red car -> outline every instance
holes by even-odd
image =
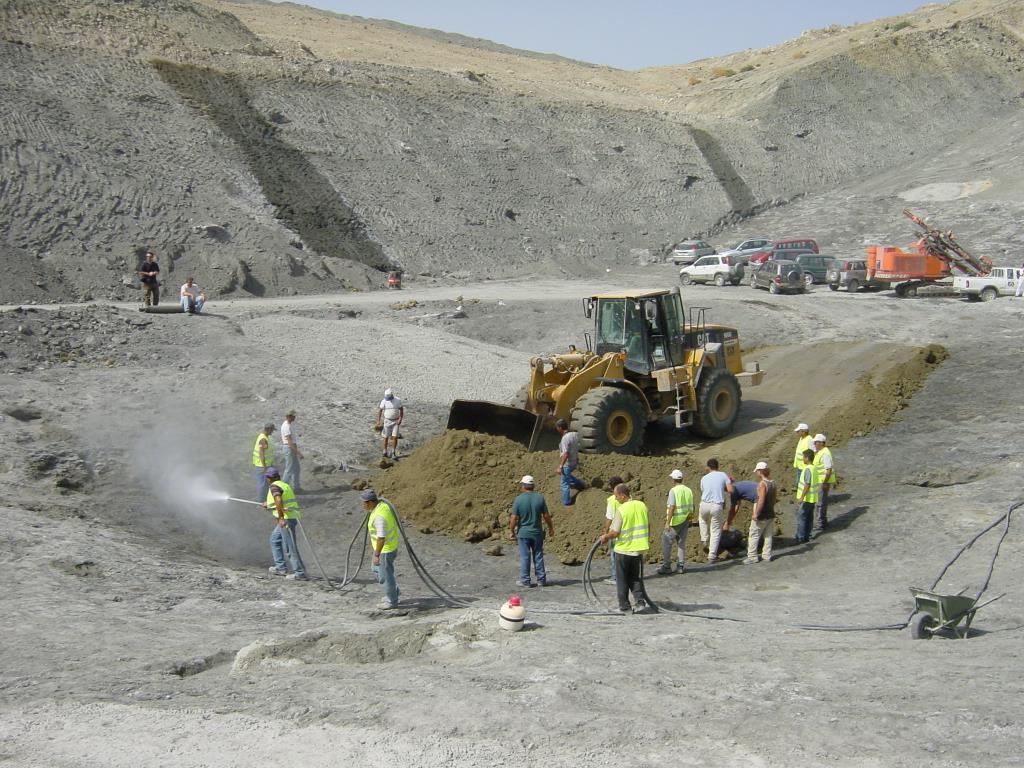
[[[819,247],[816,241],[810,238],[796,238],[790,239],[773,241],[771,247],[754,253],[749,260],[751,264],[759,264],[772,259],[789,258],[802,253],[819,254]]]

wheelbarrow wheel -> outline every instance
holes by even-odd
[[[935,622],[929,613],[919,612],[912,617],[910,624],[911,637],[914,639],[931,639],[932,635],[932,628]]]

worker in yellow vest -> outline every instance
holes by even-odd
[[[661,575],[685,572],[685,543],[688,530],[694,510],[693,492],[683,482],[683,472],[679,469],[675,469],[669,474],[674,483],[669,492],[667,502],[665,526],[662,536],[662,564],[656,572]],[[674,572],[671,563],[671,552],[674,544],[677,551],[677,564]]]
[[[605,521],[602,532],[602,535],[608,532],[619,505],[620,504],[613,493],[607,497],[605,504]],[[614,548],[609,548],[611,567],[611,574],[609,578],[605,580],[605,583],[612,584],[616,584],[617,573]],[[623,482],[622,478],[618,476],[614,476],[608,479],[608,487],[614,491],[615,487]]]
[[[269,484],[265,505],[274,515],[277,521],[270,538],[270,543],[274,564],[269,570],[272,575],[286,576],[288,580],[308,581],[303,563],[298,550],[295,535],[296,527],[301,516],[298,501],[292,488],[282,480],[277,469],[273,467],[268,467],[265,474]],[[293,572],[288,572],[285,559],[286,554]]]
[[[263,502],[266,498],[269,486],[266,474],[267,469],[274,466],[274,448],[270,437],[276,427],[272,424],[266,424],[255,440],[252,456],[252,462],[258,485],[257,501]]]
[[[799,483],[800,475],[803,467],[803,451],[814,448],[812,438],[809,431],[809,425],[806,423],[799,423],[794,431],[798,437],[798,441],[795,449],[793,462],[794,472],[794,489]]]
[[[377,607],[384,610],[398,608],[400,594],[395,575],[395,563],[399,542],[399,530],[396,510],[387,499],[379,498],[374,489],[366,489],[360,494],[364,509],[368,511],[367,528],[373,551],[372,570],[379,583],[384,587],[384,597]]]
[[[826,445],[827,440],[824,434],[819,433],[814,436],[815,465],[818,469],[821,487],[815,511],[814,531],[822,531],[828,528],[828,516],[829,492],[835,481],[835,471],[833,459],[830,449]]]
[[[796,493],[796,498],[799,505],[797,513],[796,543],[805,543],[809,541],[811,525],[815,507],[819,497],[820,489],[820,478],[818,469],[814,462],[815,454],[813,450],[808,449],[803,452],[802,459],[803,463]]]
[[[650,547],[648,509],[643,502],[631,499],[628,485],[620,484],[614,488],[614,494],[619,504],[608,532],[599,537],[603,544],[615,539],[614,553],[616,558],[618,607],[622,614],[631,610],[629,596],[631,592],[635,602],[633,613],[657,612],[648,597],[643,582],[643,558]]]

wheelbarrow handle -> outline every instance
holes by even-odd
[[[1007,593],[1003,593],[980,604],[976,604],[972,607],[971,611],[976,611],[983,607],[988,605],[1003,597]]]

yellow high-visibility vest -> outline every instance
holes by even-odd
[[[375,521],[378,516],[384,520],[385,528],[384,545],[380,553],[389,553],[397,550],[399,541],[399,532],[394,513],[388,503],[381,500],[372,511],[368,519],[368,532],[372,540],[378,538],[376,530]]]
[[[294,519],[298,520],[301,516],[297,499],[290,485],[281,480],[276,480],[269,485],[279,487],[282,493],[282,505],[284,509],[284,515],[285,519]],[[276,517],[276,505],[274,499],[273,492],[268,490],[266,501],[267,506]]]
[[[622,520],[622,526],[616,538],[614,550],[619,553],[646,552],[650,549],[648,511],[646,505],[638,500],[630,500],[620,505],[619,510]]]
[[[679,525],[687,520],[692,513],[694,504],[693,493],[686,485],[680,483],[673,486],[671,490],[673,496],[674,508],[674,512],[670,522],[671,526]]]
[[[797,501],[799,500],[805,488],[808,484],[808,474],[810,481],[810,486],[806,496],[803,499],[804,502],[810,502],[817,503],[821,485],[819,469],[815,464],[804,465],[801,469],[800,478],[796,494]]]
[[[257,467],[266,467],[273,466],[274,454],[274,450],[273,443],[267,435],[262,432],[257,437],[254,446],[252,460],[253,465]],[[268,442],[264,453],[266,464],[261,463],[260,456],[260,442],[265,439]]]
[[[813,439],[811,435],[807,435],[801,438],[800,438],[797,444],[794,456],[793,467],[799,469],[803,467],[803,450],[813,450]]]
[[[836,475],[836,471],[834,459],[830,450],[828,447],[824,447],[819,451],[815,453],[814,464],[819,470],[820,477],[824,480],[825,472],[825,468],[823,464],[825,454],[832,460],[832,475],[829,481],[831,485],[835,483]]]

